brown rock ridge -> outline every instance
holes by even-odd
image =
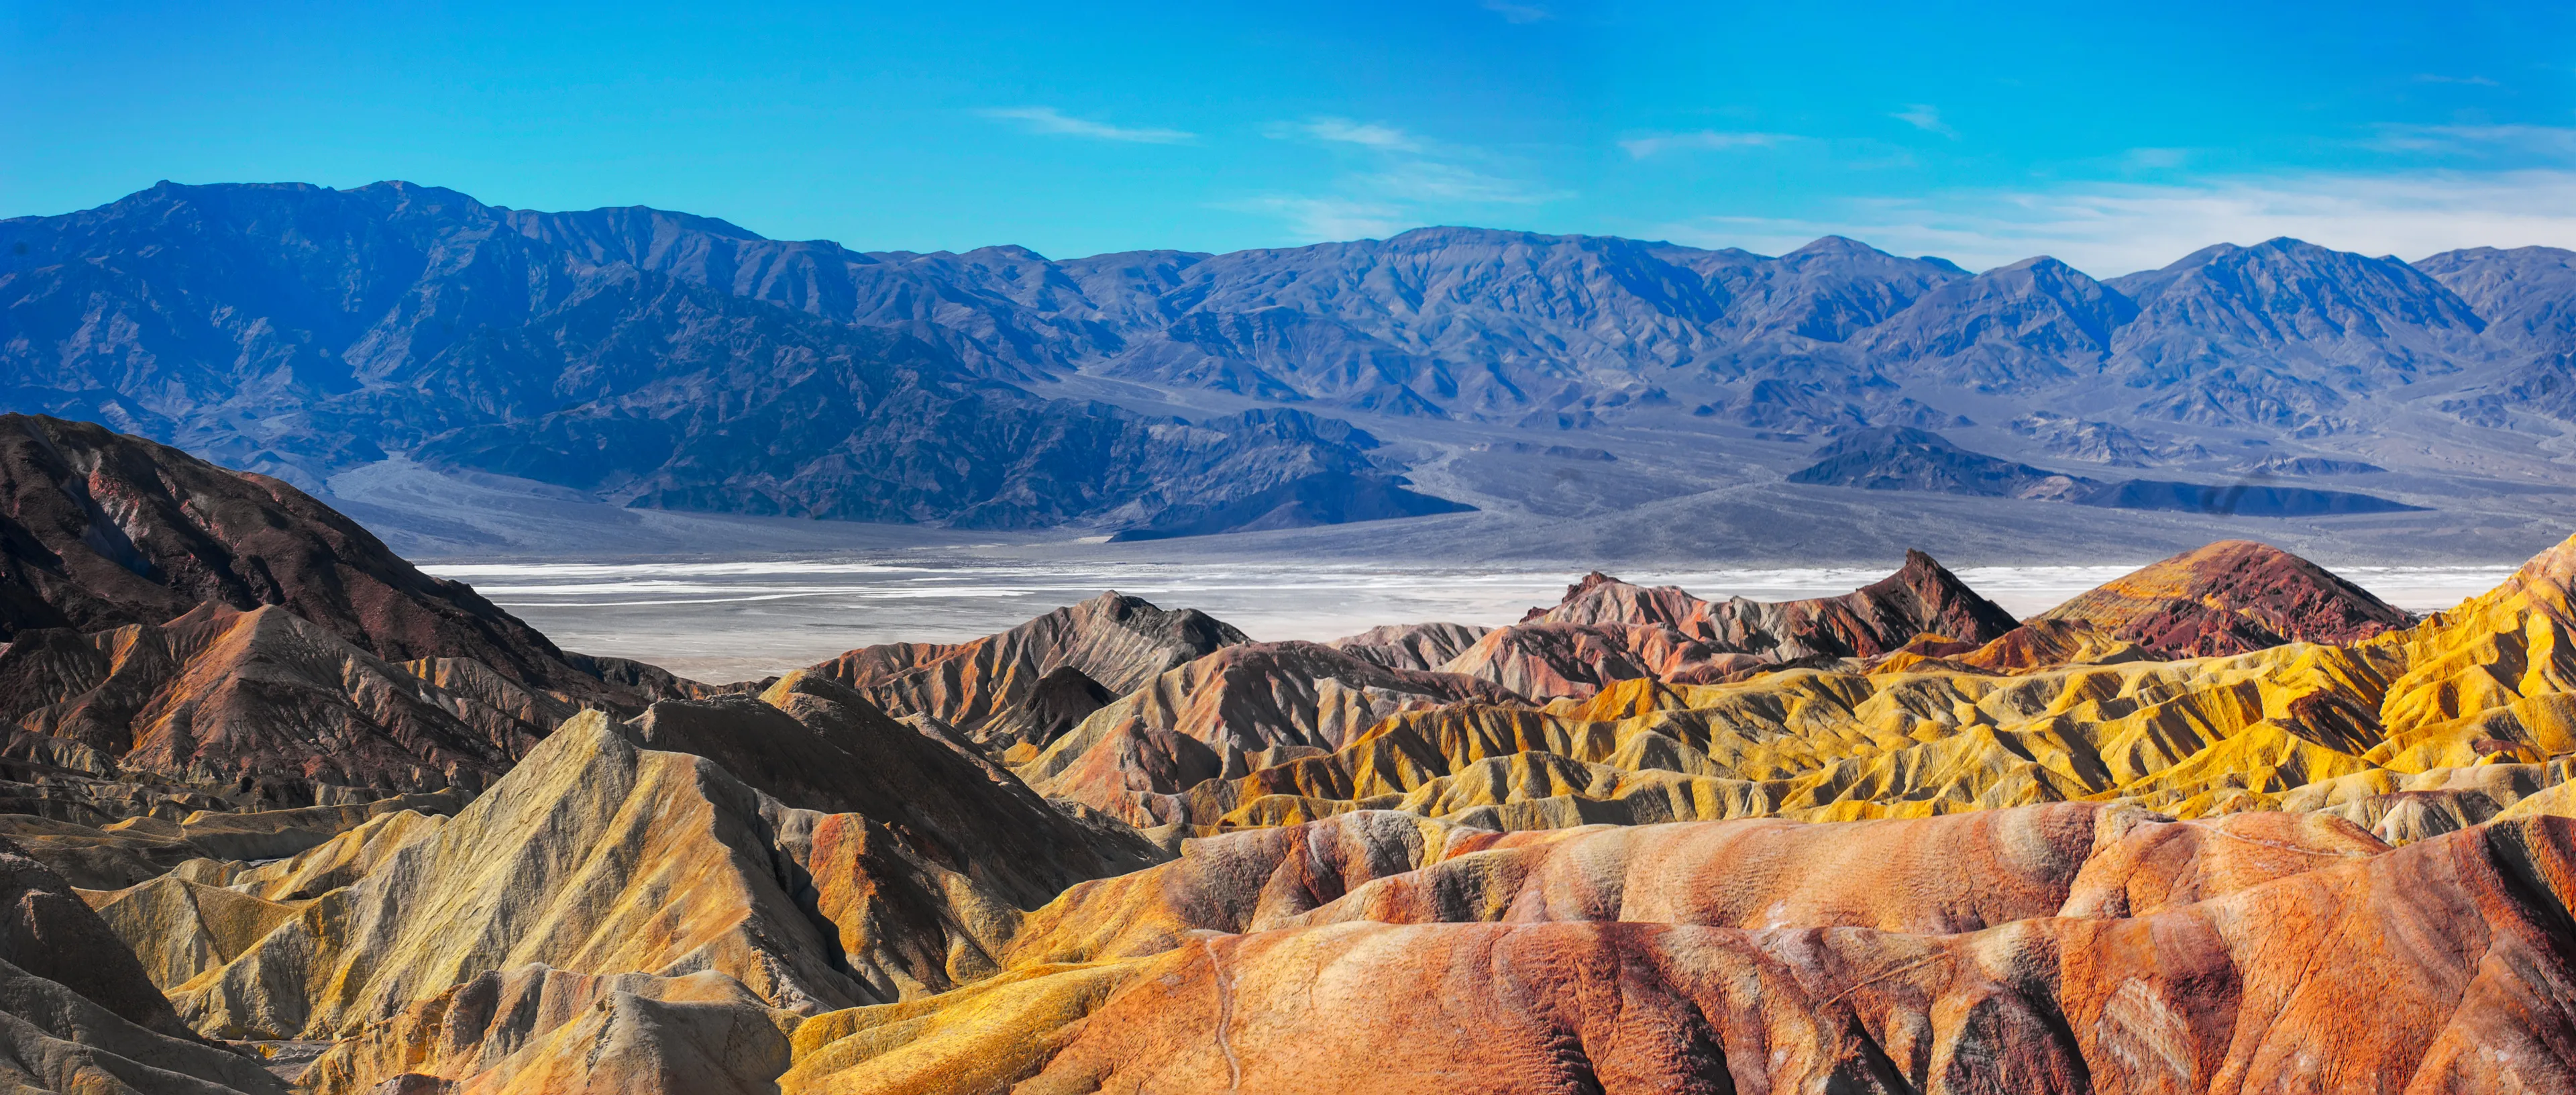
[[[1363,659],[1392,668],[1435,671],[1464,653],[1493,628],[1451,623],[1424,623],[1380,626],[1358,634],[1331,641],[1326,644]]]
[[[673,1095],[770,1095],[790,1062],[789,1036],[803,1017],[770,1007],[732,978],[709,971],[663,978],[644,974],[584,975],[529,964],[503,972],[485,972],[412,1005],[396,1016],[335,1045],[298,1082],[313,1095],[354,1095],[374,1091],[468,1091],[488,1095],[663,1092]]]
[[[1533,621],[1490,631],[1439,670],[1493,682],[1518,694],[1539,699],[1585,699],[1618,682],[1630,680],[1669,681],[1712,680],[1779,667],[1759,656],[1727,650],[1715,643],[1692,638],[1666,624],[1591,624]]]
[[[1491,631],[1441,669],[1484,678],[1537,699],[1582,699],[1619,680],[1652,679],[1676,683],[1715,683],[1791,664],[1823,664],[1837,659],[1888,655],[1925,633],[1976,645],[1995,639],[2017,626],[2008,614],[1970,589],[1926,554],[1912,550],[1898,572],[1851,594],[1770,604],[1737,598],[1724,602],[1705,601],[1674,587],[1640,587],[1594,572],[1575,584],[1557,606],[1532,611],[1517,625]]]
[[[51,627],[92,633],[129,625],[159,625],[208,605],[246,611],[276,605],[386,661],[470,656],[523,686],[589,696],[605,692],[600,677],[573,669],[552,642],[461,584],[424,575],[351,520],[279,480],[214,466],[171,448],[91,424],[30,415],[0,414],[0,602],[0,638],[14,641],[27,631]]]
[[[1115,823],[1042,801],[936,718],[898,726],[818,673],[785,679],[759,697],[661,705],[625,725],[584,714],[454,820],[377,820],[281,866],[198,862],[104,900],[196,1019],[305,1009],[304,1034],[337,1036],[310,1083],[319,1091],[591,1088],[891,1092],[1550,1089],[1996,1091],[2569,1088],[2576,842],[2569,774],[2576,774],[2576,540],[2457,610],[2366,640],[2162,662],[2086,624],[2035,625],[2020,643],[1913,638],[1866,669],[1851,658],[1714,685],[1629,678],[1538,708],[1459,676],[1399,671],[1319,644],[1237,644],[1180,666],[1090,714],[1036,757],[1057,765],[1039,786],[1191,837],[1171,863],[1114,862]],[[1090,873],[1031,874],[1088,849],[1103,865]]]
[[[475,791],[496,778],[576,706],[502,677],[479,661],[442,658],[413,669],[388,663],[285,609],[271,606],[245,612],[210,604],[162,625],[131,625],[87,636],[64,630],[26,632],[0,656],[0,708],[19,728],[8,748],[93,777],[202,786],[235,803],[278,805],[363,801],[454,787]]]
[[[2576,626],[2576,538],[2461,608],[2367,638],[2162,661],[2092,621],[2052,619],[1982,638],[1926,628],[1869,655],[1705,653],[1590,678],[1588,695],[1533,706],[1492,681],[1389,665],[1459,636],[1404,628],[1356,645],[1222,643],[1117,694],[1062,650],[1171,652],[1088,625],[986,645],[914,694],[962,704],[983,744],[926,710],[898,723],[819,669],[748,694],[663,703],[622,722],[594,709],[571,719],[453,819],[400,809],[312,824],[208,813],[96,828],[21,822],[33,838],[168,872],[87,900],[197,1030],[332,1042],[303,1084],[315,1092],[409,1091],[1778,1090],[2576,1090],[2576,822]],[[95,646],[106,670],[28,672],[50,727],[109,725],[123,687],[216,707],[226,685],[306,672],[266,639],[209,688],[145,688],[156,649],[181,673],[223,644],[171,623]],[[1595,581],[1576,616],[1503,630],[1595,637],[1602,651],[1546,665],[1561,678],[1653,649],[1627,632],[1710,649],[1721,605]],[[351,709],[435,694],[448,717],[541,717],[538,695],[469,660],[361,663],[339,652]],[[101,1053],[104,1022],[67,1027],[48,1053]],[[1927,570],[1874,604],[1947,596]],[[1168,862],[1117,820],[1156,825],[1181,854]],[[338,835],[272,863],[243,862],[333,826]],[[27,666],[78,667],[79,650],[54,642]],[[1755,660],[1759,673],[1703,679],[1720,657]],[[1007,740],[1018,774],[987,757]]]
[[[1019,773],[1045,794],[1090,806],[1138,824],[1155,824],[1150,808],[1138,806],[1139,798],[1175,794],[1209,780],[1240,776],[1262,766],[1332,750],[1396,713],[1462,702],[1519,703],[1509,691],[1466,676],[1389,668],[1315,642],[1238,643],[1172,670],[1092,715],[1035,756],[1017,757]]]
[[[815,671],[858,690],[891,716],[925,715],[985,741],[985,724],[1001,712],[1026,705],[1042,681],[1062,669],[1072,668],[1114,696],[1130,693],[1166,671],[1246,639],[1240,632],[1195,610],[1165,611],[1141,599],[1112,592],[1053,611],[1004,632],[961,644],[895,643],[857,649],[814,667]]]
[[[1390,811],[1360,811],[1287,827],[1242,830],[1190,841],[1179,859],[1132,874],[1079,884],[1029,917],[1005,958],[1011,968],[1148,956],[1183,946],[1199,932],[1239,934],[1359,920],[1399,923],[1459,921],[1641,920],[1751,928],[1861,926],[1893,931],[1955,932],[2048,915],[2123,916],[2195,901],[2298,872],[2384,851],[2387,846],[2340,818],[2268,813],[2182,823],[2130,807],[2064,803],[1932,818],[1819,824],[1752,820],[1504,832]]]
[[[2231,655],[2292,642],[2348,644],[2406,626],[2408,616],[2355,585],[2296,555],[2257,542],[2223,541],[2151,564],[2040,614],[2035,620],[2082,622],[2164,657]]]
[[[227,471],[166,447],[80,422],[0,414],[0,683],[0,805],[86,825],[135,816],[175,818],[196,810],[339,804],[488,784],[555,724],[581,706],[633,713],[658,696],[701,694],[703,688],[638,663],[568,654],[464,585],[423,575],[353,522],[286,484],[260,475]]]
[[[1874,1080],[1848,1090],[2031,1090],[2027,1073],[1975,1071],[2070,1059],[2114,1076],[2140,1059],[2123,1045],[2064,1047],[2064,1028],[2013,1020],[2127,991],[2117,976],[2063,988],[2103,962],[2136,961],[2167,1007],[2237,1013],[2232,980],[2201,983],[2214,959],[2187,934],[2167,945],[2116,941],[2107,955],[2055,940],[2169,933],[2124,924],[2236,924],[2244,954],[2289,991],[2341,977],[2290,948],[2269,949],[2229,901],[2337,939],[2306,912],[2385,900],[2385,878],[2421,876],[2414,865],[2366,875],[2393,853],[2346,822],[2271,813],[2183,823],[2120,805],[2066,804],[1931,819],[1830,824],[1742,821],[1500,834],[1381,812],[1195,841],[1177,862],[1076,887],[1030,918],[1001,977],[939,998],[818,1016],[799,1028],[790,1092],[1209,1090],[1619,1090],[1632,1079],[1652,1090],[1838,1090],[1827,1079]],[[2508,892],[2495,918],[2545,944],[2571,930],[2540,917],[2519,923]],[[2422,896],[2395,918],[2400,933],[2425,929],[2445,901]],[[1389,1060],[1373,1079],[1342,1070],[1352,1040]],[[2404,976],[2404,946],[2369,951],[2382,976]],[[1718,1009],[1704,993],[1726,984],[1754,994]],[[1669,955],[1633,938],[1693,940]],[[2277,890],[2313,877],[2333,880],[2286,895]],[[1350,1031],[1332,1042],[1313,1023]],[[2475,903],[2476,887],[2444,891]]]
[[[2216,822],[2178,822],[2129,807],[2066,803],[1920,819],[1825,823],[1755,820],[1584,828],[1552,841],[1522,843],[1375,881],[1294,920],[1290,924],[1471,922],[1636,921],[1768,929],[1787,927],[1863,927],[1892,932],[1954,934],[2049,915],[2135,915],[2387,850],[2386,845],[2342,819],[2275,814],[2238,815]]]
[[[2034,669],[2012,658],[2053,659],[2007,639],[1950,659],[1888,658],[1871,672],[1790,668],[1725,686],[1618,681],[1585,702],[1557,701],[1543,710],[1475,703],[1399,712],[1325,755],[1247,756],[1250,771],[1197,782],[1176,793],[1119,793],[1121,814],[1138,824],[1179,824],[1192,833],[1301,822],[1354,809],[1391,809],[1512,828],[1766,816],[1819,820],[1922,815],[2051,801],[2122,797],[2189,818],[2260,809],[2340,810],[2394,839],[2421,839],[2497,814],[2514,796],[2449,790],[2457,769],[2502,763],[2535,766],[2576,751],[2576,708],[2569,704],[2568,584],[2576,578],[2576,545],[2537,557],[2499,590],[2409,628],[2345,646],[2290,644],[2224,658],[2150,661],[2089,625],[2045,620],[2013,634],[2046,639],[2079,664]],[[1999,653],[1994,669],[1968,664]]]
[[[1016,746],[1038,749],[1066,734],[1095,712],[1115,702],[1117,695],[1069,664],[1049,672],[1027,693],[995,712],[977,731],[977,738],[988,751],[1006,754]]]
[[[1590,624],[1663,624],[1729,651],[1752,654],[1777,663],[1811,657],[1868,657],[1897,649],[1917,635],[1929,633],[1977,643],[1987,642],[2018,625],[2008,613],[1976,593],[1924,552],[1910,550],[1902,567],[1887,578],[1842,596],[1772,603],[1739,598],[1711,603],[1672,587],[1637,587],[1595,572],[1570,588],[1558,606],[1529,613],[1522,622]]]

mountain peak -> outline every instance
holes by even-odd
[[[2036,255],[1982,272],[1979,276],[2028,271],[2040,271],[2073,270],[2067,264],[2049,255]]]
[[[2350,643],[2405,625],[2407,616],[2359,587],[2292,553],[2254,541],[2229,539],[2153,563],[2049,610],[2039,619],[2084,621],[2126,641],[2168,657],[2231,655],[2294,641]]]
[[[1889,255],[1865,243],[1843,236],[1830,234],[1818,238],[1780,257],[1785,258],[1796,256],[1843,254]]]

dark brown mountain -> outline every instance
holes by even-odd
[[[0,623],[0,638],[15,640],[34,629],[61,628],[90,632],[131,625],[161,625],[207,605],[247,611],[274,604],[381,659],[398,662],[437,657],[472,657],[521,685],[604,699],[610,690],[597,676],[575,670],[544,636],[463,585],[423,574],[354,522],[281,480],[217,467],[173,448],[90,424],[29,415],[0,415]]]
[[[0,415],[0,684],[0,766],[15,808],[87,824],[191,810],[343,804],[490,784],[561,720],[584,706],[629,712],[698,687],[647,665],[569,654],[465,585],[423,574],[354,522],[279,479],[220,468],[166,446],[87,424],[29,415]]]

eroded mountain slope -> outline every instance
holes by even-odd
[[[742,693],[660,701],[633,717],[569,712],[458,813],[349,807],[335,835],[287,853],[199,816],[85,836],[101,865],[160,874],[82,897],[196,1034],[311,1044],[304,1090],[892,1092],[1366,1090],[2576,1090],[2576,662],[2576,538],[2453,610],[2409,621],[2313,564],[2256,544],[2213,544],[2018,624],[1925,556],[1853,595],[1782,604],[1715,601],[1593,576],[1513,628],[1388,628],[1339,645],[1252,642],[1209,617],[1109,595],[970,644],[873,647]],[[1532,696],[1462,670],[1498,634],[1654,632],[1710,651],[1696,660],[1629,657],[1580,695]],[[272,607],[135,630],[115,650],[212,651],[188,627],[316,627]],[[1613,665],[1587,655],[1548,669],[1560,678]],[[216,659],[226,682],[269,673]]]

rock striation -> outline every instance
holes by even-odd
[[[999,716],[1015,726],[1040,717],[1031,706],[1045,703],[1060,712],[1083,702],[1085,679],[1112,697],[1131,693],[1165,671],[1247,640],[1240,632],[1193,609],[1165,611],[1144,600],[1110,591],[1090,600],[1053,611],[1006,631],[962,644],[895,643],[857,649],[815,667],[816,672],[860,690],[889,715],[925,715],[977,737],[992,737],[985,728]],[[1049,737],[1028,737],[1013,729],[1014,741],[1042,747]],[[1070,668],[1080,679],[1053,676]],[[1055,688],[1041,694],[1050,678]]]
[[[0,696],[0,796],[20,811],[91,827],[140,816],[175,821],[202,810],[353,805],[411,794],[473,791],[491,783],[557,723],[585,706],[632,714],[655,698],[703,690],[657,669],[568,653],[462,584],[426,576],[348,518],[278,479],[219,468],[174,449],[92,425],[12,413],[0,422]]]
[[[1536,699],[1585,699],[1623,679],[1709,684],[1782,666],[1890,654],[1923,634],[1981,644],[2013,629],[2011,616],[1970,589],[1925,553],[1911,551],[1904,566],[1887,578],[1843,596],[1767,604],[1738,597],[1725,602],[1707,602],[1674,587],[1638,587],[1595,571],[1573,586],[1557,606],[1531,610],[1519,624],[1485,633],[1440,669],[1485,679]]]
[[[204,1095],[220,1092],[284,1093],[288,1087],[251,1057],[200,1040],[183,1026],[136,958],[64,880],[6,841],[0,841],[0,1046],[0,1082],[15,1090]]]
[[[2237,654],[2291,642],[2348,644],[2403,627],[2409,617],[2361,588],[2295,555],[2252,541],[2223,541],[2146,566],[2041,614],[2037,619],[2085,623],[2160,655],[2178,657]]]
[[[1641,589],[1596,573],[1571,588],[1558,606],[1526,616],[1524,622],[1666,624],[1690,636],[1782,662],[1811,656],[1864,657],[1895,649],[1919,634],[1936,634],[1982,643],[2013,627],[2009,614],[1976,593],[1927,554],[1909,551],[1903,566],[1887,578],[1839,597],[1771,603],[1738,598],[1723,603],[1700,601],[1669,587]]]
[[[482,788],[503,773],[576,705],[510,681],[478,661],[451,660],[444,674],[390,664],[277,606],[245,612],[210,605],[161,626],[135,625],[89,636],[58,629],[23,637],[0,654],[0,701],[18,724],[10,752],[110,780],[134,777],[218,789],[235,801],[273,805],[362,802],[412,792]],[[62,810],[103,812],[103,804],[70,800]]]
[[[1634,1084],[1645,1090],[1765,1089],[2094,1091],[2224,1086],[2495,1090],[2569,1083],[2571,1016],[2552,1002],[2576,987],[2562,956],[2576,822],[2552,819],[2483,829],[2289,876],[2194,904],[2118,919],[2038,918],[1962,934],[1738,929],[1643,922],[1398,925],[1365,922],[1213,939],[1141,965],[1128,985],[1087,1015],[1024,1091],[1318,1087],[1425,1093],[1484,1088],[1571,1092]],[[2343,942],[2333,963],[2287,939]],[[2408,943],[2422,932],[2446,940],[2426,951]],[[1337,1018],[1353,1011],[1383,1018],[1354,1026]],[[2356,1015],[2354,999],[2392,1004]]]
[[[102,631],[129,625],[158,626],[208,606],[247,611],[274,605],[387,662],[469,657],[521,686],[587,695],[605,692],[604,681],[574,668],[549,640],[461,584],[424,575],[351,520],[287,484],[264,475],[226,470],[169,447],[91,424],[31,415],[0,414],[0,580],[0,638],[14,642],[35,630]]]
[[[1326,644],[1358,657],[1390,668],[1424,670],[1435,670],[1459,656],[1493,628],[1451,623],[1428,623],[1404,625],[1383,625],[1355,635],[1331,641]]]
[[[1892,577],[1844,596],[1768,605],[1587,576],[1558,604],[1502,629],[1415,624],[1328,643],[1256,642],[1205,616],[1108,594],[971,643],[875,646],[762,684],[609,711],[522,686],[473,658],[390,661],[280,606],[205,606],[161,624],[31,632],[0,654],[0,694],[33,697],[18,740],[133,742],[112,756],[130,791],[61,766],[50,815],[0,819],[0,927],[0,1080],[35,1090],[176,1091],[481,1092],[1610,1091],[2576,1090],[2576,556],[2573,538],[2456,609],[2412,620],[2295,555],[2234,541],[2158,563],[2019,624],[1920,552]],[[367,770],[488,748],[485,782],[358,801],[383,786],[305,767],[314,806],[180,810],[206,772],[264,772],[286,757]],[[65,744],[41,764],[90,763]]]
[[[1465,675],[1389,668],[1318,643],[1286,642],[1236,644],[1159,675],[1149,684],[1090,715],[1071,731],[1020,763],[1016,770],[1041,791],[1142,824],[1162,823],[1156,803],[1196,785],[1340,747],[1391,716],[1463,702],[1520,703],[1520,698],[1507,690]]]

